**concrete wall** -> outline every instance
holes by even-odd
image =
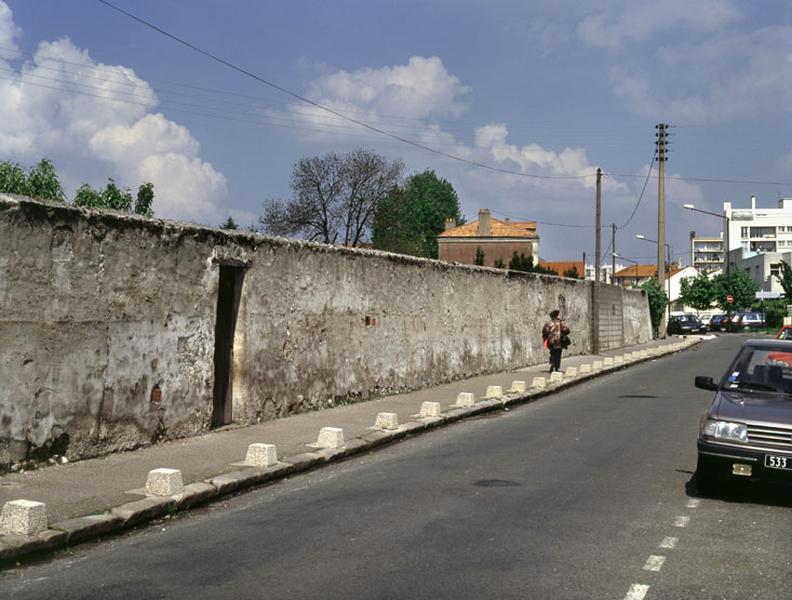
[[[549,308],[559,306],[573,330],[573,352],[589,351],[590,282],[442,263],[376,252],[332,247],[70,207],[0,196],[0,466],[28,457],[58,452],[76,459],[204,432],[211,424],[214,378],[215,325],[220,265],[246,266],[234,341],[233,421],[249,423],[483,373],[500,371],[546,360],[539,333]],[[625,344],[649,340],[648,309],[644,295],[624,292]]]

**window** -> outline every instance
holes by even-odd
[[[741,227],[741,237],[746,238],[748,237],[749,233],[749,228],[747,227]]]
[[[779,277],[781,272],[781,267],[780,263],[775,263],[770,265],[770,273],[771,277]]]

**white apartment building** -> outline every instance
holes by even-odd
[[[691,232],[691,265],[698,271],[704,273],[712,272],[723,268],[724,250],[724,240],[720,237],[696,237],[695,232]]]
[[[777,208],[756,208],[756,196],[751,196],[751,208],[733,208],[731,202],[724,202],[723,209],[724,214],[729,220],[728,244],[730,249],[741,248],[748,252],[777,252],[782,253],[792,251],[792,198],[779,198]]]

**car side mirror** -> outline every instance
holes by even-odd
[[[696,376],[695,379],[695,387],[699,388],[712,391],[716,391],[718,388],[717,384],[713,381],[712,377]]]

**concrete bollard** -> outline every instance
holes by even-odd
[[[631,355],[633,359],[637,359],[641,356],[640,355],[639,351],[632,351]]]
[[[554,372],[550,374],[550,382],[553,383],[557,383],[563,381],[563,373],[559,371],[554,371]]]
[[[510,392],[515,393],[521,393],[526,391],[526,382],[521,380],[514,380],[511,385]]]
[[[182,492],[184,487],[181,471],[177,469],[163,468],[159,468],[150,471],[147,478],[145,490],[149,494],[161,496],[170,496],[178,494]]]
[[[591,373],[591,365],[587,363],[585,364],[580,365],[579,369],[579,373],[582,374],[586,374]]]
[[[614,364],[619,365],[624,363],[624,356],[622,355],[618,355],[614,357]]]
[[[485,398],[490,399],[499,398],[503,396],[502,386],[496,385],[488,386],[486,391]]]
[[[569,367],[565,370],[564,375],[566,379],[571,379],[576,377],[577,375],[577,368],[575,367]]]
[[[598,371],[602,369],[603,365],[603,364],[602,360],[594,360],[591,366],[593,372],[594,371]]]
[[[647,351],[645,350],[641,350],[639,353],[639,357],[642,358],[646,358],[647,356]]]
[[[47,531],[47,524],[46,505],[40,502],[21,499],[12,501],[5,503],[0,514],[0,533],[6,534],[25,535],[33,535]]]
[[[377,415],[375,423],[375,429],[390,430],[398,429],[399,425],[398,420],[398,415],[395,413],[390,413],[382,412]]]
[[[246,453],[245,464],[258,467],[269,467],[277,464],[277,451],[275,445],[262,443],[255,443],[249,445]]]
[[[537,388],[545,388],[546,386],[546,381],[544,377],[534,377],[532,382],[532,386],[530,387]]]
[[[603,365],[604,367],[613,366],[614,362],[614,361],[613,357],[604,357],[603,360]]]
[[[320,448],[329,449],[335,449],[342,448],[345,444],[343,429],[334,427],[323,427],[320,431],[317,439],[316,446]]]
[[[419,416],[422,417],[441,417],[441,406],[439,402],[424,401],[421,406]]]
[[[475,397],[473,393],[465,392],[460,392],[457,397],[456,406],[461,407],[469,407],[475,405]]]

